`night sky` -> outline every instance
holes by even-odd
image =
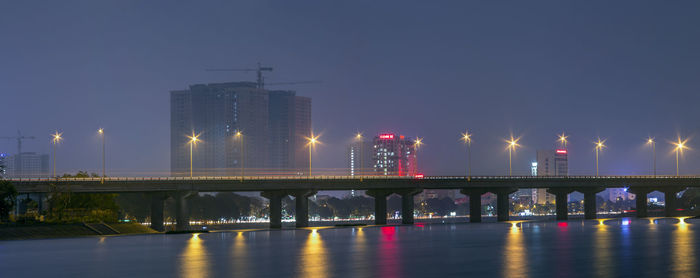
[[[299,95],[313,98],[313,129],[322,135],[313,163],[320,168],[345,168],[345,147],[357,130],[369,135],[387,131],[425,138],[418,162],[427,175],[463,175],[466,171],[466,147],[458,139],[467,127],[473,134],[473,174],[508,174],[504,139],[511,134],[523,137],[513,162],[515,174],[527,174],[537,149],[554,148],[557,133],[570,133],[570,175],[595,174],[593,141],[599,136],[608,140],[601,156],[601,174],[649,174],[651,166],[651,149],[644,144],[648,136],[657,137],[658,173],[675,173],[675,159],[669,142],[679,135],[690,138],[691,149],[681,161],[681,174],[700,174],[700,109],[700,1],[545,1],[446,1],[439,4],[423,1],[197,1],[187,5],[164,1],[5,1],[0,4],[0,110],[2,114],[1,136],[14,136],[19,128],[25,134],[39,137],[23,146],[25,151],[50,152],[49,134],[58,129],[66,137],[58,149],[58,172],[85,170],[100,172],[100,146],[97,129],[102,126],[107,131],[108,175],[165,175],[169,170],[169,91],[200,83],[254,80],[254,73],[206,72],[204,68],[253,68],[258,61],[276,68],[266,78],[270,82],[319,80],[323,83],[273,88],[296,90]],[[2,140],[0,152],[15,153],[16,141]]]

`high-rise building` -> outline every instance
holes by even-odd
[[[413,176],[418,173],[417,164],[417,157],[415,149],[415,141],[411,138],[396,134],[390,133],[384,133],[374,137],[373,144],[372,158],[374,174],[383,175]]]
[[[311,133],[311,99],[304,97],[299,97],[292,91],[270,91],[256,87],[254,82],[234,82],[230,83],[201,84],[193,85],[187,90],[171,91],[171,174],[177,176],[189,175],[190,159],[190,136],[196,133],[201,141],[194,145],[192,156],[193,171],[198,175],[239,175],[242,165],[246,174],[291,173],[298,173],[308,166],[308,156],[298,154],[303,154],[305,139]],[[240,137],[235,135],[241,133]]]
[[[348,162],[349,176],[370,175],[375,175],[373,166],[375,165],[373,155],[374,151],[373,142],[363,140],[361,141],[356,140],[348,146],[346,152],[346,161]]]
[[[15,178],[44,177],[48,176],[49,172],[49,154],[38,154],[34,152],[23,152],[21,153],[10,156],[5,159],[6,173],[7,177]]]
[[[557,149],[555,150],[537,150],[536,175],[539,176],[568,176],[568,150],[564,149]],[[533,189],[533,202],[537,204],[554,203],[555,196],[546,192],[546,188]]]

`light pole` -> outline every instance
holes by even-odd
[[[520,138],[513,138],[512,134],[510,137],[510,140],[506,140],[506,141],[508,145],[507,146],[509,153],[509,176],[512,176],[512,152],[515,151],[516,147],[521,146],[516,142],[518,142]]]
[[[656,160],[655,147],[655,143],[654,138],[649,138],[647,142],[647,144],[651,145],[652,149],[653,165],[653,176],[656,177]]]
[[[240,157],[241,161],[240,168],[241,177],[240,178],[242,182],[244,179],[244,170],[245,156],[245,152],[243,138],[243,134],[239,131],[237,131],[235,136],[238,138],[240,146]]]
[[[602,142],[599,137],[597,142],[595,142],[596,166],[596,177],[599,176],[599,151],[603,149],[602,148],[606,147],[604,144],[606,140],[602,140]]]
[[[462,134],[462,139],[467,145],[468,159],[468,163],[467,180],[470,181],[471,177],[471,170],[472,166],[471,157],[471,139],[472,133],[471,135],[468,131],[468,130],[463,133]]]
[[[676,156],[676,176],[679,176],[679,154],[682,154],[683,150],[688,148],[686,144],[688,140],[689,139],[683,140],[682,141],[680,137],[678,137],[677,142],[672,143],[677,147],[673,150],[675,150]]]
[[[52,133],[53,152],[53,177],[56,177],[56,147],[58,143],[62,140],[62,136],[61,138],[62,133],[59,133],[57,130],[53,135]]]
[[[200,141],[198,138],[199,135],[195,135],[194,131],[193,130],[192,136],[187,137],[191,140],[189,141],[190,147],[190,178],[194,177],[193,176],[193,148],[195,144],[199,141]]]
[[[103,128],[99,128],[98,131],[99,134],[102,138],[102,176],[101,183],[104,183],[104,180],[106,176],[106,169],[105,165],[106,160],[105,143],[105,137],[104,130]]]
[[[362,172],[364,164],[363,163],[363,145],[364,145],[362,133],[360,133],[358,132],[355,137],[358,140],[360,156],[360,163],[359,167],[360,181],[363,181],[363,172]]]
[[[423,141],[422,143],[423,138],[417,137],[415,141],[414,142],[414,150],[416,159],[415,160],[415,168],[417,173],[420,173],[418,169],[418,158],[417,154],[420,147],[423,143]],[[416,174],[415,172],[414,174]]]
[[[312,173],[312,149],[318,141],[318,137],[320,136],[314,136],[312,132],[309,138],[307,138],[309,142],[308,141],[309,153],[309,171],[308,176],[311,177]]]
[[[563,149],[567,149],[567,145],[568,139],[567,141],[568,135],[567,137],[563,131],[561,135],[560,134],[558,140],[561,144],[563,148]]]

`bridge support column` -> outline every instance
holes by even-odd
[[[567,199],[569,193],[573,192],[573,189],[567,188],[548,188],[547,192],[555,195],[556,216],[556,220],[568,220],[568,212]]]
[[[510,207],[509,195],[517,191],[517,188],[505,188],[503,189],[495,190],[494,193],[497,197],[497,221],[509,221]]]
[[[481,221],[481,197],[486,191],[482,189],[476,189],[470,188],[468,189],[464,189],[460,190],[461,193],[469,197],[470,215],[470,222],[476,223]]]
[[[643,218],[648,217],[648,211],[647,196],[652,190],[649,188],[633,188],[628,188],[628,192],[635,194],[636,209],[636,217]]]
[[[192,191],[178,191],[173,194],[173,198],[175,199],[175,203],[176,215],[175,214],[176,222],[176,230],[181,231],[190,229],[189,220],[190,222],[189,215],[189,208],[187,204],[187,198],[196,193]]]
[[[604,188],[580,188],[575,191],[583,192],[584,196],[584,219],[597,219],[597,207],[596,194],[604,190]]]
[[[292,193],[295,198],[296,204],[296,212],[295,219],[297,228],[306,227],[310,226],[309,225],[308,201],[308,197],[316,194],[316,191],[310,190],[299,190]]]
[[[282,197],[283,198],[289,194],[283,191],[265,191],[260,194],[269,200],[269,228],[273,229],[277,229],[281,228],[282,201]]]
[[[154,230],[162,232],[165,231],[164,222],[164,203],[168,196],[163,192],[156,192],[154,193],[150,193],[151,200],[150,223],[151,221],[150,227]]]
[[[375,201],[375,225],[383,225],[387,224],[387,197],[393,193],[388,190],[367,190],[366,194],[373,197]]]
[[[665,205],[665,216],[668,217],[672,217],[677,215],[678,214],[676,210],[678,207],[678,200],[676,196],[676,194],[682,190],[681,188],[665,188],[661,191],[664,193]]]
[[[414,196],[422,191],[417,189],[409,189],[403,190],[396,192],[401,195],[402,201],[402,224],[414,224]]]

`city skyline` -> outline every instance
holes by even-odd
[[[314,99],[313,130],[323,136],[313,161],[320,168],[345,168],[344,149],[356,131],[377,132],[400,130],[407,135],[425,137],[423,160],[427,174],[461,174],[468,159],[457,150],[467,150],[458,133],[467,127],[473,134],[474,173],[499,174],[508,171],[501,140],[512,132],[524,139],[513,160],[514,173],[527,173],[536,149],[553,147],[560,132],[570,133],[571,173],[594,171],[592,143],[598,136],[608,139],[600,174],[645,174],[651,168],[645,138],[654,136],[658,142],[658,173],[675,173],[675,156],[665,148],[665,141],[697,136],[699,130],[694,121],[700,114],[692,106],[700,100],[697,92],[697,40],[693,8],[654,4],[639,5],[624,1],[610,4],[527,4],[461,3],[423,9],[409,4],[385,18],[396,6],[389,3],[376,4],[369,10],[356,7],[335,7],[329,4],[224,4],[220,6],[154,5],[136,8],[114,4],[92,4],[68,8],[57,4],[38,11],[23,3],[4,4],[0,33],[8,39],[1,57],[6,65],[0,69],[0,91],[9,96],[1,107],[11,119],[0,135],[14,135],[18,129],[39,139],[25,142],[25,150],[50,154],[49,133],[59,128],[67,136],[58,149],[58,164],[63,173],[84,170],[100,172],[100,137],[93,131],[100,126],[108,130],[107,165],[112,172],[166,172],[169,168],[168,123],[167,92],[192,84],[255,80],[254,73],[208,72],[204,69],[222,67],[251,67],[260,62],[276,69],[265,73],[268,82],[319,80],[323,83],[282,86]],[[229,24],[220,24],[234,8],[255,10],[266,9],[273,17],[268,20],[244,13]],[[688,152],[680,172],[690,174],[700,172],[700,153]],[[41,32],[50,26],[53,30],[46,39],[56,43],[46,44],[22,33]],[[0,152],[12,153],[16,147],[13,141],[2,140]],[[31,10],[38,18],[29,22],[16,17]],[[322,20],[320,13],[334,17],[322,26],[310,24]],[[278,52],[278,41],[285,41],[289,51]],[[121,9],[132,13],[129,20],[120,17]],[[582,22],[576,18],[594,16],[598,20]],[[536,16],[527,13],[532,7],[542,11]],[[184,22],[171,22],[169,18],[189,18]],[[665,29],[649,28],[663,21]],[[367,20],[352,20],[359,13]],[[260,27],[269,35],[259,36]],[[117,31],[132,30],[127,36]],[[78,37],[88,42],[81,47]],[[217,41],[213,46],[200,41]]]

